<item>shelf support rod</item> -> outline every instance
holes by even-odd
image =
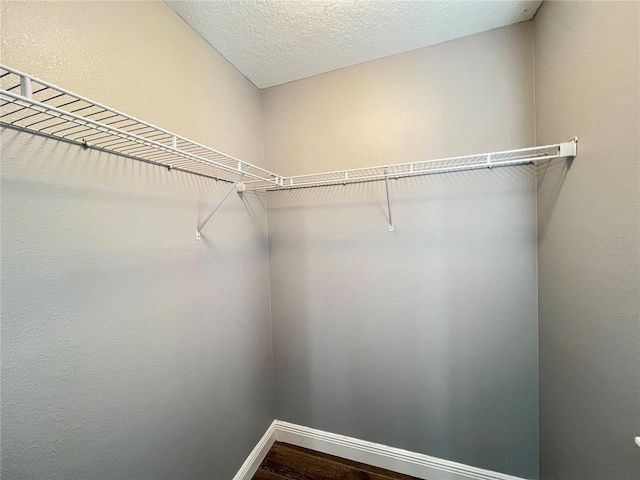
[[[211,218],[218,210],[233,191],[236,190],[238,185],[246,174],[250,167],[247,165],[245,169],[241,170],[241,174],[239,176],[223,196],[220,200],[216,206],[211,212],[197,228],[196,231],[196,240],[200,240],[201,236],[200,233],[201,231]]]
[[[386,195],[388,211],[389,225],[389,231],[392,232],[394,231],[394,228],[390,203],[389,184],[388,168],[384,168],[385,179]]]

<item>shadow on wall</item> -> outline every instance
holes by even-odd
[[[529,478],[537,476],[537,319],[535,204],[535,168],[531,165],[393,180],[390,184],[391,202],[396,230],[389,233],[384,182],[271,192],[268,198],[272,314],[276,376],[276,417],[287,421]]]
[[[573,158],[550,160],[537,166],[538,208],[538,241],[544,240],[547,230],[552,218],[556,203],[562,190],[562,186],[574,160]]]
[[[184,229],[185,237],[193,238],[196,225],[210,212],[229,187],[230,183],[173,169],[169,170],[155,164],[93,148],[85,149],[75,142],[53,141],[46,135],[23,131],[10,126],[2,126],[2,147],[9,151],[18,146],[25,156],[18,159],[8,157],[4,159],[3,173],[15,182],[34,185],[41,181],[57,189],[41,189],[41,195],[70,195],[93,202],[107,201],[115,205],[149,207],[154,207],[158,214],[147,218],[148,224],[131,227],[131,231],[139,231],[137,236],[144,243],[144,231],[155,231],[158,226],[161,233],[172,227],[167,222],[163,209],[189,209],[188,217],[192,218],[193,228]],[[217,216],[240,213],[242,204],[254,226],[258,241],[264,241],[266,237],[265,201],[252,192],[249,198],[242,197],[242,203],[229,199],[225,203],[225,210],[218,212]],[[212,217],[203,234],[202,240],[213,254],[215,243],[213,235],[206,234],[215,228],[216,219]],[[118,216],[113,222],[123,222],[123,216]],[[48,148],[46,156],[38,153],[44,150],[44,146]],[[224,258],[222,253],[218,251],[217,256]]]
[[[150,202],[149,197],[157,201],[161,198],[189,202],[198,199],[206,200],[216,192],[211,193],[211,186],[220,185],[220,189],[224,188],[225,182],[219,182],[205,177],[172,170],[130,157],[114,154],[94,148],[87,150],[79,147],[78,143],[59,140],[51,141],[48,136],[36,133],[23,131],[10,126],[2,126],[2,147],[10,151],[16,144],[26,155],[18,159],[5,158],[5,171],[11,171],[11,177],[28,177],[30,180],[69,186],[75,189],[92,189],[96,194],[100,191],[116,196],[129,194],[131,199],[138,197]],[[38,155],[45,145],[48,150],[47,155]],[[130,191],[141,191],[144,188],[144,193],[130,195]],[[77,168],[81,161],[82,169]]]
[[[12,439],[2,444],[2,478],[68,478],[71,471],[78,478],[211,478],[211,472],[230,479],[273,419],[273,406],[266,231],[257,234],[242,202],[234,194],[208,225],[202,242],[194,240],[195,228],[228,187],[226,183],[160,167],[151,164],[7,128],[0,128],[2,136],[2,437]],[[250,207],[259,214],[260,204],[252,198]]]
[[[396,236],[388,231],[388,215],[384,181],[363,182],[344,186],[340,185],[272,191],[268,193],[268,209],[274,215],[286,217],[290,227],[283,236],[278,229],[271,229],[270,234],[280,243],[295,247],[312,242],[316,245],[323,244],[329,247],[351,248],[359,244],[365,246],[371,243],[372,236],[392,246],[398,245],[394,238],[400,237],[403,244],[409,243],[417,247],[431,248],[437,245],[457,245],[463,249],[471,237],[477,239],[499,234],[497,241],[508,243],[522,238],[521,228],[532,218],[500,217],[500,210],[511,212],[512,208],[504,203],[531,193],[535,179],[535,166],[499,168],[395,179],[390,180],[391,209],[398,232]],[[496,231],[491,230],[492,226],[498,227]]]
[[[266,200],[265,193],[256,191],[245,191],[238,194],[255,229],[257,234],[264,237],[266,233]],[[256,206],[259,207],[257,210]]]

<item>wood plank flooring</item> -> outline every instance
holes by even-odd
[[[417,480],[416,478],[367,465],[280,442],[275,442],[254,476],[252,480]]]

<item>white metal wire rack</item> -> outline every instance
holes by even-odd
[[[389,179],[485,168],[493,168],[577,156],[577,138],[565,143],[497,152],[321,173],[284,177],[168,131],[8,67],[0,65],[0,124],[41,135],[52,137],[148,162],[174,169],[229,182],[231,186],[211,213],[196,229],[196,238],[200,239],[200,231],[233,190],[279,190],[385,180],[389,213],[389,229],[393,230],[389,193]]]
[[[35,133],[79,143],[85,146],[104,150],[183,171],[232,182],[242,173],[249,179],[268,185],[278,186],[277,176],[260,167],[253,165],[100,104],[48,83],[5,66],[0,66],[0,123]]]
[[[497,152],[454,157],[439,159],[345,170],[278,178],[275,186],[261,181],[250,181],[246,182],[247,189],[278,189],[312,187],[316,186],[345,184],[405,177],[444,173],[458,171],[489,168],[518,165],[559,158],[575,157],[577,148],[577,137],[569,142],[544,146]]]
[[[248,190],[285,189],[349,183],[441,173],[456,171],[514,165],[576,155],[576,139],[566,143],[498,152],[320,173],[287,177],[281,176],[165,130],[5,66],[0,66],[0,123],[36,133],[79,143],[89,147],[96,148],[185,171],[232,182],[243,172],[247,180],[243,186]]]

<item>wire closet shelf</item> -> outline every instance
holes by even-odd
[[[481,154],[304,175],[284,177],[133,117],[6,66],[0,66],[0,124],[37,134],[59,139],[175,169],[232,183],[239,190],[264,190],[287,189],[353,183],[467,170],[515,165],[575,156],[577,140],[558,144]]]

